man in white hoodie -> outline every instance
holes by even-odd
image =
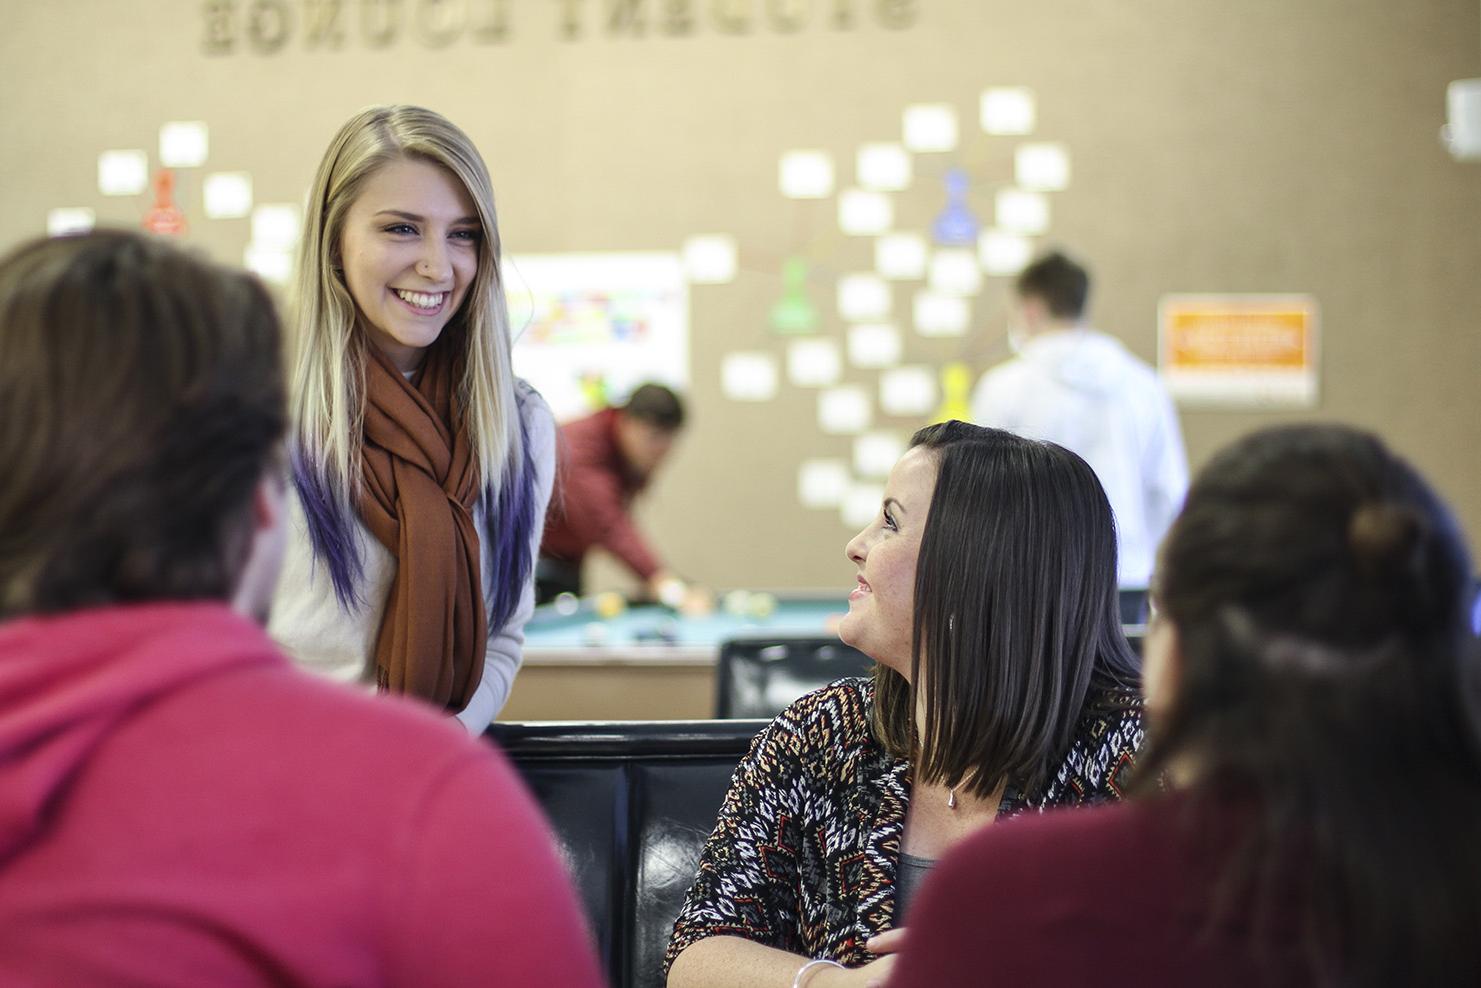
[[[1117,339],[1090,327],[1084,319],[1091,281],[1084,267],[1057,251],[1035,261],[1018,276],[1008,335],[1017,356],[985,373],[974,392],[971,411],[977,424],[1002,428],[1026,437],[1055,442],[1081,455],[1097,473],[1112,506],[1118,531],[1119,581],[1123,588],[1146,588],[1152,570],[1156,547],[1180,507],[1188,485],[1188,471],[1178,420],[1172,402],[1152,368],[1131,354]]]

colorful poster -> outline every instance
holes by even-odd
[[[689,385],[688,287],[679,253],[615,253],[506,256],[502,267],[514,344],[514,370],[542,393],[560,423],[589,413],[608,403],[621,401],[642,382],[658,382],[687,393]]]
[[[1306,295],[1165,295],[1159,306],[1159,369],[1174,398],[1184,404],[1233,407],[1314,407],[1319,398],[1318,307],[1314,298]]]

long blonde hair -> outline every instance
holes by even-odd
[[[350,518],[360,487],[366,333],[357,325],[356,309],[339,264],[345,217],[370,175],[389,162],[410,157],[441,165],[458,178],[474,202],[482,228],[476,277],[461,307],[442,332],[460,332],[466,345],[464,374],[458,392],[469,439],[490,504],[500,500],[505,484],[524,479],[527,457],[511,360],[511,337],[499,265],[501,246],[491,182],[484,161],[466,134],[440,114],[414,105],[372,106],[349,119],[333,138],[317,170],[307,203],[290,324],[290,409],[293,423],[295,472],[314,536],[316,555],[328,555],[337,590],[345,600],[360,566],[343,520]]]

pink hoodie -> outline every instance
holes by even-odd
[[[452,723],[402,702],[364,696],[295,672],[262,631],[219,604],[167,604],[110,608],[0,624],[0,985],[393,985],[538,984],[591,987],[602,983],[575,900],[535,805],[503,758]]]

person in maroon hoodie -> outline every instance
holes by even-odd
[[[0,985],[348,985],[601,984],[579,908],[539,813],[508,763],[493,749],[410,702],[372,698],[298,673],[260,628],[283,546],[285,412],[278,323],[261,284],[140,234],[107,232],[29,243],[0,261],[0,737]]]
[[[649,595],[672,607],[704,611],[708,595],[703,589],[688,584],[666,567],[638,528],[631,514],[631,504],[669,454],[686,417],[682,401],[672,390],[662,385],[650,383],[637,387],[623,406],[607,408],[560,426],[557,478],[537,567],[537,602],[545,603],[562,593],[582,594],[581,568],[588,550],[597,547],[610,552],[638,577]]]

